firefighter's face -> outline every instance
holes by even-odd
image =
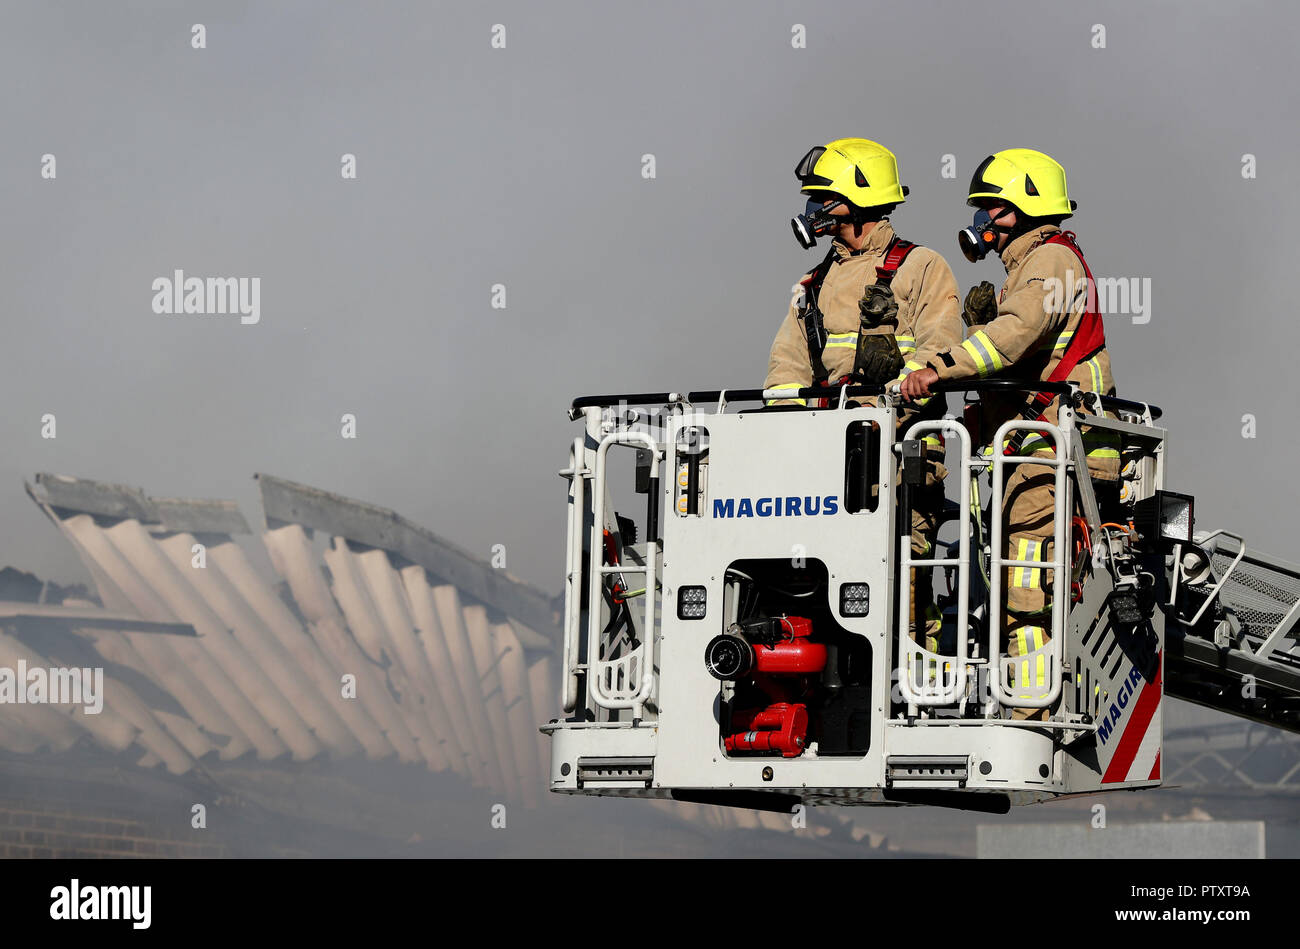
[[[1018,222],[1016,210],[1013,206],[1004,202],[990,201],[979,205],[989,213],[989,217],[997,229],[997,238],[996,250],[1000,253],[1010,241],[1010,233]]]
[[[829,192],[818,192],[810,196],[821,202],[823,206],[836,201],[845,201],[839,196]],[[846,218],[851,214],[850,209],[845,202],[827,213],[832,217],[839,217]],[[854,228],[846,221],[836,228],[835,236],[844,239]]]

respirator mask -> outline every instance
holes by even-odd
[[[843,216],[838,217],[829,212],[848,203],[844,200],[834,199],[824,204],[816,198],[810,198],[807,202],[804,213],[791,219],[791,226],[797,240],[805,250],[815,246],[817,237],[830,232],[850,219]]]
[[[997,245],[998,229],[987,211],[981,208],[976,211],[972,225],[961,230],[958,235],[959,244],[962,252],[968,261],[976,262],[987,256]]]

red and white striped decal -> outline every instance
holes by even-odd
[[[1150,780],[1158,780],[1161,736],[1162,729],[1150,727],[1160,704],[1162,693],[1163,655],[1158,655],[1156,662],[1156,674],[1153,681],[1145,683],[1128,718],[1125,728],[1102,779],[1102,784]]]

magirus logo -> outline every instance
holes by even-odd
[[[835,495],[820,496],[779,496],[755,498],[714,498],[712,517],[719,518],[772,517],[818,515],[833,515],[839,512],[838,499]]]

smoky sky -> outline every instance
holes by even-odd
[[[38,470],[136,486],[155,496],[234,498],[257,523],[257,470],[393,509],[486,559],[502,543],[510,572],[553,593],[562,585],[566,449],[577,430],[564,411],[577,394],[758,386],[794,282],[821,257],[796,245],[787,222],[802,206],[792,168],[809,147],[840,137],[865,136],[893,149],[911,194],[892,218],[900,234],[944,253],[963,288],[1004,275],[995,259],[972,266],[957,253],[956,231],[971,220],[964,189],[977,162],[997,148],[1038,147],[1064,163],[1079,211],[1070,222],[1097,276],[1150,282],[1149,322],[1114,313],[1105,322],[1118,394],[1165,408],[1167,487],[1195,495],[1198,528],[1230,528],[1264,551],[1300,561],[1289,494],[1300,453],[1293,434],[1295,356],[1300,340],[1293,280],[1298,140],[1293,6],[1260,3],[816,2],[267,2],[0,2],[0,319],[0,561],[62,582],[90,580],[72,549],[21,491]],[[153,281],[179,270],[190,276],[260,278],[260,319],[153,313]],[[623,802],[571,801],[553,831],[567,838],[601,813],[655,827]],[[1224,721],[1219,714],[1174,702],[1167,725]],[[906,817],[875,810],[858,818],[911,839]],[[342,415],[356,416],[356,439],[340,438]],[[356,179],[340,176],[343,155],[356,155]],[[193,25],[206,27],[206,49],[191,48]],[[53,414],[58,437],[42,438],[42,417]],[[44,155],[56,158],[57,178],[41,177]],[[796,24],[806,31],[806,48],[791,47]],[[495,286],[505,287],[505,309],[492,307]],[[980,818],[939,816],[967,829]]]
[[[1106,325],[1119,394],[1161,404],[1170,431],[1166,485],[1196,496],[1198,526],[1232,528],[1260,549],[1300,560],[1287,493],[1297,461],[1292,384],[1299,332],[1293,288],[1296,199],[1295,9],[1272,3],[592,3],[541,3],[5,3],[0,43],[0,256],[5,344],[1,348],[0,560],[60,581],[86,578],[74,554],[20,490],[38,470],[135,485],[157,496],[234,497],[256,519],[255,471],[264,471],[394,509],[484,557],[504,543],[510,572],[553,592],[562,582],[564,484],[556,475],[576,428],[563,412],[576,394],[759,385],[794,282],[817,258],[794,243],[787,221],[801,206],[792,168],[809,146],[847,135],[873,138],[895,151],[911,195],[892,218],[902,235],[943,252],[963,286],[1004,277],[996,260],[970,265],[957,254],[955,232],[970,220],[964,190],[978,160],[1000,147],[1039,147],[1064,163],[1079,211],[1071,223],[1097,275],[1150,280],[1150,322],[1112,314]],[[188,275],[261,278],[261,319],[153,313],[151,282],[179,268]],[[356,415],[357,439],[339,437],[344,413]],[[357,179],[340,176],[342,155],[356,155]],[[43,415],[56,416],[57,438],[41,438]],[[206,27],[206,49],[190,47],[195,23]],[[56,156],[57,178],[41,178],[45,154]],[[806,28],[807,48],[791,48],[794,25]],[[505,48],[492,48],[493,25],[505,26]],[[505,286],[505,308],[492,308],[493,286]],[[1257,178],[1241,175],[1246,154],[1255,156]],[[642,177],[643,155],[654,155],[655,178]]]

